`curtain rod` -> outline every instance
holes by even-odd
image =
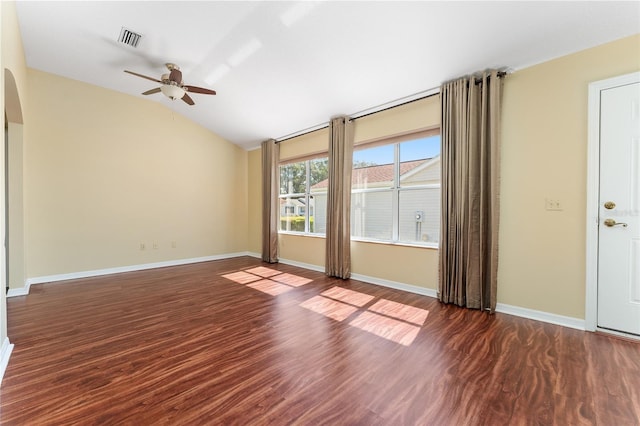
[[[360,118],[407,104],[424,99],[439,93],[440,88],[439,87],[416,93],[402,98],[401,98],[367,109],[358,112],[350,115],[350,121],[354,121]],[[276,139],[276,143],[279,143],[320,130],[325,129],[329,127],[329,122],[319,124],[288,135],[286,135]]]
[[[440,92],[440,87],[437,87],[385,103],[350,115],[351,121],[354,121],[361,118],[397,107],[409,104],[413,102],[425,99]],[[306,135],[319,130],[325,129],[329,127],[329,122],[316,125],[291,134],[280,137],[275,139],[277,144],[297,137]],[[497,74],[498,78],[502,78],[509,73],[506,71],[498,71]],[[476,78],[474,83],[478,84],[482,82],[482,78]]]
[[[469,75],[457,78],[450,80],[446,81],[441,85],[444,85],[461,80],[465,78],[469,78],[469,83],[473,78],[474,84],[478,84],[482,83],[483,79],[482,77],[476,77],[477,73],[473,75]],[[498,71],[496,74],[498,78],[502,78],[509,74],[509,71]],[[491,75],[489,75],[491,74],[487,75],[487,79],[490,79]]]
[[[501,78],[507,75],[507,72],[505,71],[498,71],[497,73],[497,77],[500,78]],[[478,77],[475,78],[475,83],[478,84],[482,82],[483,80],[482,78]],[[488,79],[492,76],[488,75],[487,77]]]

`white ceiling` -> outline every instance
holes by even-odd
[[[196,106],[168,99],[159,93],[145,98],[162,103],[247,150],[270,138],[280,138],[326,123],[332,115],[354,114],[437,88],[444,81],[491,67],[514,70],[640,32],[640,1],[617,2],[374,2],[168,1],[118,2],[76,1],[54,2],[18,1],[17,8],[27,62],[29,67],[141,97],[141,93],[159,85],[122,72],[126,69],[156,78],[167,71],[163,64],[172,61],[181,67],[185,84],[214,88],[218,96],[191,94]],[[122,26],[144,34],[137,49],[116,42]],[[215,76],[226,66],[227,74]]]

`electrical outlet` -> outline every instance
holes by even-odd
[[[159,244],[157,242],[153,242],[153,249],[157,250],[159,248]]]
[[[545,209],[548,211],[562,211],[563,209],[562,203],[561,203],[559,199],[552,199],[549,198],[545,199]]]
[[[139,248],[140,246],[140,250],[143,251],[146,249],[146,246],[144,242],[141,242]]]
[[[176,241],[172,241],[171,243],[171,247],[175,249],[177,246],[177,245]]]

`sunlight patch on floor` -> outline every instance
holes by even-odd
[[[338,286],[335,286],[303,302],[298,306],[340,322],[345,321],[350,317],[355,316],[348,324],[359,329],[404,346],[409,346],[417,336],[421,327],[426,321],[429,311],[419,308],[385,299],[377,299],[370,295]],[[261,266],[221,275],[225,278],[272,296],[278,296],[313,281],[304,277],[288,273],[283,273],[275,269]]]
[[[299,306],[340,322],[346,319],[359,311],[360,313],[352,320],[348,324],[362,330],[404,346],[410,346],[417,336],[421,327],[426,321],[429,311],[408,305],[385,299],[380,299],[371,304],[375,297],[361,292],[335,286],[303,302]]]
[[[295,287],[299,287],[309,283],[313,280],[306,278],[291,274],[287,273],[282,273],[282,274],[270,277],[271,279],[280,283]]]
[[[281,274],[281,272],[277,270],[265,267],[254,267],[256,268],[247,269],[246,272],[266,278],[273,277],[273,276]]]
[[[374,297],[363,293],[351,290],[336,286],[328,290],[324,291],[321,295],[353,305],[359,307],[363,306],[370,302]]]
[[[276,296],[312,282],[312,280],[307,278],[288,273],[283,273],[277,270],[265,267],[256,267],[242,271],[239,271],[222,275],[223,277],[235,282],[273,296]]]
[[[358,310],[357,307],[343,303],[318,295],[305,301],[299,305],[304,308],[323,315],[338,321],[342,321]]]
[[[245,284],[263,279],[261,277],[248,273],[241,271],[232,273],[223,275],[223,277],[233,281],[241,284]]]
[[[420,326],[424,324],[428,315],[429,311],[411,306],[384,299],[380,299],[367,310],[391,317]]]
[[[293,288],[287,285],[278,283],[268,279],[264,279],[259,281],[247,284],[247,286],[273,296],[276,296],[292,290]]]
[[[370,312],[364,311],[349,324],[353,326],[381,337],[403,345],[408,346],[412,343],[419,332],[420,328],[414,325],[381,315]]]

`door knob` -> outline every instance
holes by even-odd
[[[617,206],[616,205],[613,201],[608,201],[604,203],[604,207],[609,210],[613,209]]]
[[[621,226],[626,227],[628,226],[627,223],[619,223],[614,220],[615,219],[607,218],[609,219],[605,219],[603,223],[608,227]]]

